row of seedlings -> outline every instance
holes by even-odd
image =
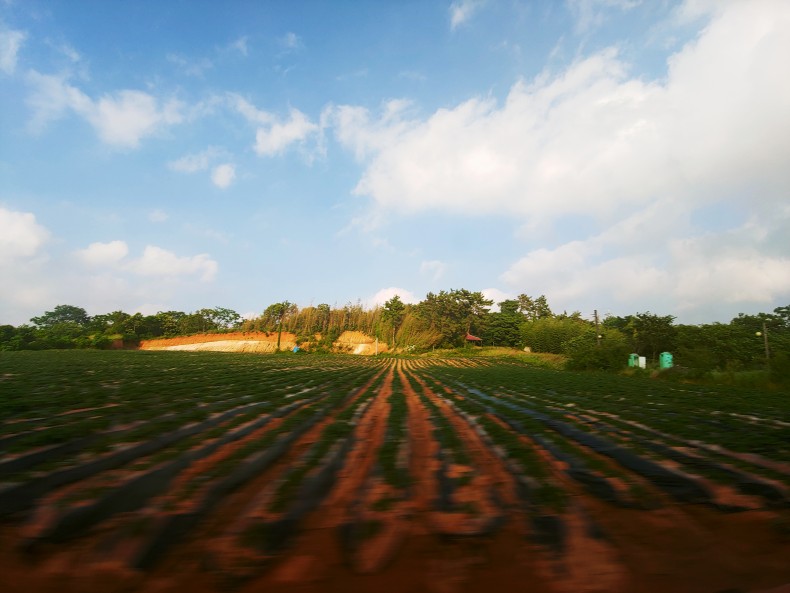
[[[513,393],[500,389],[492,399],[489,395],[486,400],[500,419],[508,423],[515,419],[519,427],[523,427],[530,438],[560,464],[564,473],[587,490],[590,494],[610,504],[626,508],[654,509],[662,506],[661,499],[656,494],[648,481],[631,472],[625,471],[622,467],[611,460],[598,454],[576,441],[568,439],[534,415],[524,410],[522,401],[517,399]],[[472,388],[471,395],[486,395],[478,388]],[[510,407],[508,403],[517,403]]]
[[[137,569],[150,569],[161,559],[170,546],[182,540],[228,495],[264,472],[285,455],[294,444],[335,409],[341,407],[359,391],[358,385],[370,379],[377,369],[373,367],[350,368],[330,378],[326,397],[311,401],[281,419],[271,422],[264,431],[257,431],[250,437],[212,457],[211,464],[178,480],[169,490],[125,521],[120,530],[122,540],[128,534],[134,540],[132,544],[123,546],[128,551],[123,561]]]
[[[720,454],[722,450],[715,446],[704,456],[688,449],[701,446],[698,441],[691,441],[650,428],[641,423],[621,419],[619,415],[593,410],[586,406],[582,408],[575,402],[559,402],[552,398],[538,398],[503,389],[503,393],[520,401],[522,405],[527,401],[532,409],[552,414],[560,414],[572,424],[588,433],[603,436],[619,445],[670,469],[679,463],[688,471],[698,475],[697,480],[709,479],[718,484],[717,489],[709,489],[711,499],[703,500],[718,509],[726,511],[746,510],[756,504],[754,500],[742,499],[736,505],[718,500],[717,491],[734,487],[743,494],[762,496],[770,505],[779,506],[787,505],[787,487],[782,482],[788,478],[766,469],[758,470],[763,476],[754,475],[754,466],[748,468],[748,463],[740,462],[741,468],[732,467],[732,462],[739,462]],[[607,421],[600,420],[600,415],[606,415]],[[720,456],[719,460],[711,459],[711,456]],[[766,479],[765,473],[774,474]],[[696,479],[692,474],[689,479]]]
[[[434,516],[435,528],[440,534],[455,535],[482,535],[491,533],[500,526],[504,517],[501,511],[501,504],[492,484],[486,486],[481,473],[474,467],[466,446],[454,427],[440,408],[424,391],[428,388],[422,384],[413,372],[407,371],[405,374],[412,388],[427,411],[433,439],[438,444],[436,478],[439,492],[433,505],[438,512]]]
[[[572,414],[566,415],[591,432],[603,432],[618,444],[632,449],[641,455],[666,465],[678,465],[686,471],[717,484],[717,490],[734,489],[746,496],[759,498],[727,497],[738,502],[732,503],[714,498],[711,503],[716,509],[731,512],[760,508],[763,504],[778,507],[790,507],[790,491],[787,486],[788,475],[733,458],[715,450],[702,452],[687,440],[651,429],[641,424],[613,419],[602,420],[593,413],[588,412],[582,415]]]
[[[160,389],[166,389],[168,396],[166,401],[162,401],[159,390],[151,390],[149,395],[125,399],[102,409],[104,413],[77,418],[61,415],[65,422],[61,424],[50,424],[31,431],[9,435],[14,441],[7,454],[0,458],[0,479],[24,472],[46,462],[51,467],[62,464],[61,460],[94,445],[93,452],[101,452],[112,447],[115,438],[134,428],[144,427],[153,433],[160,431],[165,421],[185,424],[257,399],[255,395],[233,396],[223,393],[218,396],[208,393],[210,386],[195,392],[192,388],[188,393],[188,397],[179,397],[173,391],[171,384]],[[256,394],[265,394],[269,399],[287,391],[281,376],[273,375],[259,380],[252,391]],[[314,378],[308,379],[305,388],[310,388],[321,379],[316,371]],[[154,428],[152,422],[159,423]]]
[[[41,542],[55,542],[79,536],[95,525],[119,513],[132,511],[142,507],[153,497],[164,492],[177,477],[222,448],[247,438],[253,438],[274,419],[282,417],[322,396],[317,393],[304,393],[297,401],[289,400],[283,396],[245,405],[214,417],[210,426],[206,425],[203,430],[147,456],[142,457],[118,469],[102,472],[92,477],[59,489],[42,499],[28,524],[22,532],[30,547]]]
[[[625,468],[645,478],[658,488],[677,500],[684,502],[710,504],[713,500],[711,491],[704,484],[690,476],[634,453],[630,448],[616,444],[607,438],[586,431],[569,422],[557,419],[549,414],[491,396],[471,386],[467,391],[478,399],[486,401],[489,406],[497,406],[500,410],[500,416],[512,426],[515,421],[512,417],[530,417],[561,435],[600,454],[612,459]]]
[[[306,515],[318,507],[332,489],[356,440],[355,432],[364,415],[369,412],[371,404],[385,376],[382,371],[376,379],[336,414],[327,420],[316,441],[259,494],[251,502],[217,541],[212,550],[212,565],[234,581],[249,578],[267,566],[284,551],[297,535]]]
[[[555,480],[549,469],[525,436],[526,431],[516,420],[507,423],[497,416],[491,405],[460,394],[454,389],[452,394],[445,393],[445,385],[430,372],[424,375],[426,381],[445,402],[478,433],[481,438],[500,458],[514,477],[517,493],[528,520],[528,531],[533,542],[557,554],[564,551],[566,527],[561,516],[568,504],[566,492]]]
[[[342,548],[348,563],[357,572],[365,574],[378,572],[392,560],[407,536],[412,512],[411,447],[409,439],[408,408],[398,372],[389,372],[387,382],[389,387],[387,401],[388,407],[383,441],[376,451],[373,468],[349,507],[348,521],[341,526],[339,533]]]

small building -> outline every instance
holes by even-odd
[[[482,346],[482,339],[476,336],[467,333],[465,339],[466,344],[471,343],[478,346]]]

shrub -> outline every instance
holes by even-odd
[[[602,337],[599,345],[594,328],[565,342],[563,346],[565,352],[568,357],[567,368],[574,370],[619,370],[627,364],[630,349],[625,336],[617,330],[606,329],[601,332]]]

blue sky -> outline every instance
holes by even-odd
[[[60,303],[84,306],[91,315],[116,310],[148,313],[222,306],[250,315],[281,299],[300,304],[380,303],[396,293],[413,303],[440,289],[482,290],[496,302],[520,294],[546,295],[554,311],[625,315],[649,310],[690,324],[719,321],[790,304],[790,3],[783,0],[649,0],[324,2],[182,1],[131,2],[0,0],[0,323],[20,324]]]

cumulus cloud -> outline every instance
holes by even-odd
[[[198,276],[202,282],[212,282],[218,270],[218,263],[206,254],[180,257],[170,251],[149,244],[144,250],[143,255],[129,264],[129,269],[143,276],[153,276],[165,278],[174,278],[184,276]]]
[[[271,112],[257,108],[254,104],[239,95],[230,93],[227,97],[228,104],[249,122],[257,127],[254,148],[257,154],[261,156],[272,156],[283,153],[294,144],[303,144],[309,138],[318,134],[321,130],[321,126],[313,122],[303,113],[292,107],[286,120]]]
[[[225,189],[231,185],[235,178],[236,174],[234,165],[229,163],[225,163],[217,166],[212,170],[211,179],[215,186],[221,189]]]
[[[78,258],[84,263],[90,266],[111,266],[117,264],[126,257],[129,251],[127,244],[124,241],[117,240],[106,243],[96,242],[90,244],[86,249],[76,251]]]
[[[709,321],[717,308],[730,311],[754,304],[763,305],[790,296],[790,243],[787,232],[790,227],[790,213],[778,210],[770,221],[756,217],[733,229],[714,231],[689,228],[682,215],[667,215],[676,224],[652,224],[657,218],[639,213],[589,239],[570,241],[554,248],[538,248],[514,262],[502,276],[502,280],[516,291],[528,291],[525,287],[540,287],[555,308],[610,308],[631,313],[630,303],[640,303],[641,310],[661,308],[691,322]]]
[[[122,90],[93,99],[72,84],[63,76],[41,74],[31,70],[28,74],[28,82],[33,89],[27,101],[33,112],[32,127],[39,132],[51,121],[59,118],[72,111],[87,121],[105,143],[122,148],[136,148],[143,138],[154,135],[169,126],[180,123],[184,120],[184,106],[175,99],[163,101],[145,92],[134,90]]]
[[[8,323],[17,324],[26,322],[31,316],[29,312],[31,307],[39,307],[50,300],[50,283],[47,275],[41,273],[49,264],[49,257],[44,250],[45,245],[52,239],[49,230],[37,222],[34,213],[12,210],[0,205],[0,285],[0,324]]]
[[[34,213],[16,211],[0,206],[0,263],[7,263],[14,260],[34,257],[39,254],[42,247],[51,238],[48,230],[37,222]]]
[[[399,296],[402,302],[409,304],[414,304],[418,303],[420,299],[415,296],[412,292],[402,288],[396,287],[388,287],[380,290],[374,295],[367,300],[367,306],[370,307],[382,306],[389,300],[395,296]]]
[[[227,101],[230,107],[235,110],[251,123],[261,125],[268,125],[273,123],[276,119],[275,115],[267,111],[258,109],[249,101],[239,95],[230,92],[227,96]]]
[[[6,74],[10,75],[14,73],[16,68],[18,53],[27,37],[26,33],[22,31],[12,30],[0,30],[0,70]]]
[[[502,105],[491,98],[474,98],[452,108],[442,108],[424,120],[397,118],[373,120],[364,109],[352,107],[337,108],[337,137],[368,165],[355,193],[369,196],[378,207],[410,212],[436,209],[469,214],[513,213],[525,218],[550,218],[569,213],[603,215],[641,206],[663,196],[681,196],[700,203],[739,194],[745,187],[758,189],[759,200],[777,200],[790,189],[786,156],[790,151],[790,77],[780,56],[790,55],[790,4],[777,2],[772,12],[748,3],[732,3],[724,13],[715,15],[701,36],[670,58],[666,80],[651,81],[628,77],[628,66],[612,48],[580,60],[561,72],[514,84]]]
[[[515,295],[493,287],[484,289],[481,292],[486,299],[494,301],[490,310],[495,311],[499,311],[499,303],[508,300],[514,299]]]
[[[767,243],[750,243],[739,253],[712,250],[709,268],[701,269],[706,258],[681,260],[672,249],[678,244],[694,250],[708,244],[722,245],[730,237],[726,228],[712,238],[706,235],[705,212],[746,208],[757,215],[752,224],[761,232],[771,224],[790,193],[790,73],[783,57],[790,54],[790,4],[777,0],[754,2],[695,2],[696,18],[704,18],[698,35],[668,59],[665,76],[653,80],[629,75],[630,66],[613,47],[582,57],[560,71],[547,71],[532,80],[515,82],[502,102],[490,97],[476,97],[418,118],[409,110],[375,116],[359,106],[333,107],[332,118],[334,135],[365,167],[354,193],[370,198],[373,220],[383,220],[391,212],[506,216],[523,226],[522,238],[528,243],[563,234],[562,222],[570,217],[588,219],[590,236],[552,246],[532,247],[502,277],[517,293],[531,286],[574,307],[572,300],[588,294],[623,300],[668,293],[689,311],[715,296],[705,286],[722,290],[720,300],[783,294],[785,255],[766,251]],[[639,247],[647,241],[660,256]],[[630,3],[609,3],[626,10]],[[705,278],[705,282],[690,282],[690,277]]]
[[[287,121],[277,121],[266,127],[259,127],[256,133],[256,139],[254,147],[257,154],[261,156],[271,156],[282,153],[291,145],[295,143],[300,143],[319,130],[319,127],[300,111],[292,108]]]

